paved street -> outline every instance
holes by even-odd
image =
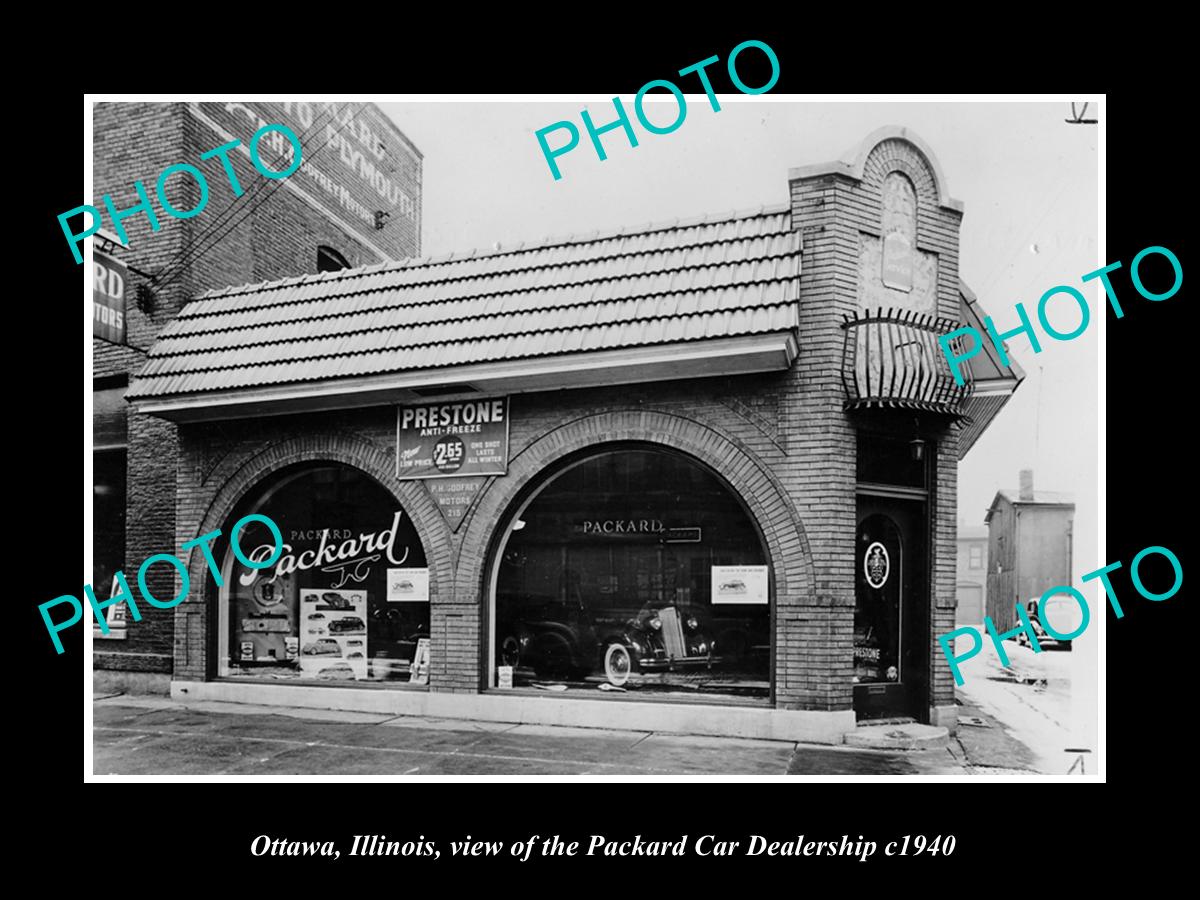
[[[1005,645],[1012,666],[1004,667],[990,647],[964,665],[964,684],[957,689],[960,701],[973,705],[981,714],[1001,723],[1011,740],[1011,752],[1019,758],[1023,766],[1045,774],[1065,774],[1077,756],[1064,753],[1065,748],[1079,745],[1071,732],[1071,679],[1073,655],[1070,651],[1048,650],[1039,653],[1008,640]],[[961,636],[956,643],[956,653],[964,653],[969,646],[969,639]],[[1088,772],[1092,771],[1093,762],[1088,763]],[[960,738],[968,732],[960,729]]]
[[[207,774],[214,775],[312,774],[321,775],[417,775],[462,774],[644,776],[692,775],[873,774],[964,774],[968,763],[961,746],[916,752],[883,752],[772,741],[686,736],[647,732],[474,722],[206,702],[183,704],[161,697],[123,695],[94,701],[94,773],[137,775]]]

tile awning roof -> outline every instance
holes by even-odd
[[[148,402],[321,385],[431,369],[431,383],[454,381],[456,369],[483,364],[688,343],[700,350],[722,339],[796,331],[801,250],[799,233],[792,230],[787,204],[750,211],[548,240],[542,243],[395,262],[207,292],[191,302],[164,328],[126,396],[130,400]]]

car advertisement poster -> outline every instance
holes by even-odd
[[[745,565],[741,566],[711,566],[711,581],[712,585],[711,602],[715,604],[768,604],[768,586],[767,567],[758,565]]]
[[[367,676],[367,595],[366,591],[314,589],[301,589],[300,620],[300,667],[305,676],[326,680],[365,680]]]
[[[397,477],[402,480],[427,479],[487,475],[503,475],[507,472],[509,397],[501,397],[397,407]]]
[[[425,567],[412,567],[408,568],[387,568],[387,602],[429,602],[429,569]]]

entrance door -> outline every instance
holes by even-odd
[[[927,718],[928,644],[928,580],[927,576],[926,505],[924,501],[860,495],[858,499],[858,522],[856,552],[856,604],[854,624],[854,706],[859,719],[908,715],[922,722]]]

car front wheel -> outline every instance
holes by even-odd
[[[501,642],[500,653],[501,665],[510,666],[515,669],[519,666],[520,660],[520,644],[518,638],[514,635],[509,635]]]
[[[625,685],[633,669],[633,661],[629,649],[621,643],[614,643],[609,645],[605,653],[604,662],[605,675],[609,682],[615,686]]]

